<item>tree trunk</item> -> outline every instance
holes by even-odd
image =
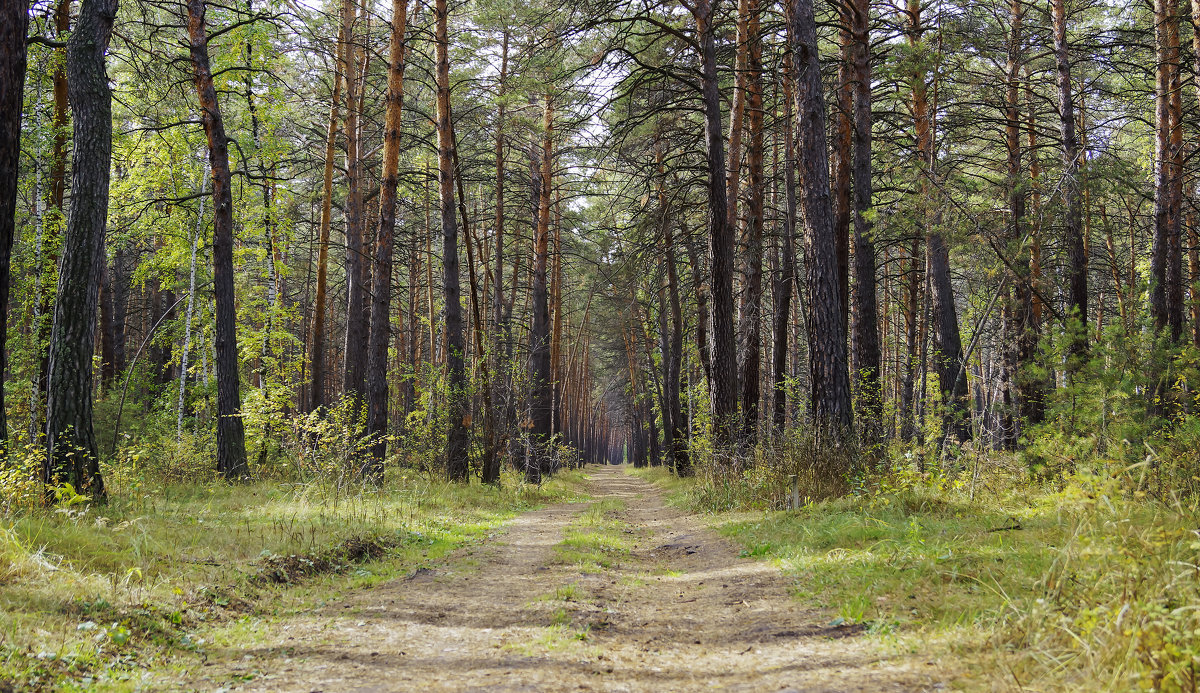
[[[789,325],[793,284],[795,275],[795,232],[797,208],[795,172],[796,165],[793,130],[793,110],[794,88],[791,70],[785,69],[783,79],[785,108],[784,121],[785,214],[780,253],[780,270],[773,289],[774,298],[772,367],[773,383],[773,400],[772,423],[775,432],[780,433],[784,430],[787,413],[787,397]],[[784,61],[791,60],[790,55]]]
[[[347,43],[344,55],[344,75],[346,90],[346,115],[345,126],[347,197],[345,203],[346,233],[346,270],[347,292],[346,331],[344,347],[343,396],[351,399],[353,406],[357,408],[365,403],[365,369],[367,360],[368,314],[365,308],[365,294],[366,266],[364,258],[364,213],[360,177],[359,76],[364,54],[356,32],[356,10],[354,0],[344,0],[342,21],[346,28]]]
[[[532,287],[532,321],[530,337],[532,430],[534,450],[533,460],[526,470],[526,480],[530,483],[540,483],[542,473],[547,471],[550,438],[552,431],[552,384],[550,340],[550,324],[547,279],[552,192],[554,111],[551,95],[548,90],[544,99],[542,153],[539,186],[538,216],[535,230]]]
[[[325,389],[327,376],[326,335],[327,278],[328,256],[331,226],[333,186],[339,113],[345,45],[346,25],[340,25],[336,47],[334,83],[331,98],[325,150],[322,206],[319,231],[316,287],[313,312],[310,360],[311,364],[310,392],[308,410],[313,412],[328,404]]]
[[[0,323],[6,327],[0,335],[0,447],[0,455],[5,452],[8,439],[7,418],[5,412],[4,377],[7,373],[7,334],[10,286],[10,265],[15,232],[16,207],[19,178],[20,143],[23,94],[27,61],[26,38],[28,23],[28,0],[11,0],[0,6]]]
[[[507,28],[502,36],[501,63],[497,89],[498,109],[496,119],[495,154],[496,177],[495,181],[494,262],[494,285],[492,293],[492,316],[495,332],[492,341],[493,376],[492,383],[492,400],[496,419],[494,427],[495,434],[494,448],[487,457],[487,463],[482,471],[482,482],[489,484],[499,484],[501,470],[499,450],[503,447],[504,433],[507,429],[507,417],[502,417],[501,413],[508,390],[507,383],[508,365],[501,360],[511,336],[505,314],[504,287],[504,185],[505,161],[504,157],[505,87],[508,66],[509,34]]]
[[[1087,326],[1088,257],[1084,240],[1079,176],[1080,166],[1080,154],[1075,128],[1074,102],[1071,78],[1071,66],[1068,49],[1065,0],[1051,0],[1062,147],[1063,170],[1061,179],[1062,193],[1067,206],[1064,232],[1069,263],[1068,278],[1069,309],[1080,324],[1071,326],[1070,352],[1080,358],[1086,353],[1088,333]]]
[[[765,180],[764,175],[764,120],[762,66],[762,45],[760,33],[760,0],[744,0],[747,6],[746,53],[746,96],[750,142],[747,150],[748,192],[745,243],[745,278],[740,309],[739,383],[741,387],[741,439],[744,444],[753,444],[756,438],[760,398],[762,272]]]
[[[838,287],[837,252],[830,193],[825,128],[825,102],[821,78],[812,0],[789,0],[791,12],[789,20],[793,70],[796,77],[796,125],[801,165],[800,171],[801,201],[807,262],[806,277],[809,305],[807,324],[811,391],[810,415],[821,436],[832,436],[834,443],[849,434],[852,420],[842,299]]]
[[[405,37],[407,5],[408,0],[393,0],[388,76],[382,172],[380,190],[379,224],[375,244],[367,371],[367,433],[371,438],[371,460],[367,475],[377,482],[382,481],[386,451],[389,393],[388,366],[388,344],[391,320],[392,267],[401,135],[406,41]]]
[[[233,255],[233,213],[227,139],[210,67],[205,22],[206,5],[204,0],[188,0],[187,7],[191,58],[201,114],[209,148],[214,216],[213,251],[213,285],[216,302],[215,321],[215,341],[217,384],[217,470],[228,479],[239,479],[248,476],[243,425],[240,410],[239,360],[237,350]]]
[[[705,123],[704,127],[708,176],[708,215],[711,313],[710,318],[710,390],[714,443],[719,450],[731,444],[738,398],[732,281],[733,277],[734,230],[728,219],[725,171],[725,156],[721,130],[721,103],[717,71],[714,3],[710,0],[697,0],[693,7],[700,47],[702,94]]]
[[[79,492],[101,501],[105,495],[92,423],[92,363],[108,207],[112,138],[111,96],[105,66],[105,56],[117,11],[116,0],[84,0],[67,47],[67,68],[74,125],[72,172],[72,201],[59,268],[59,278],[50,341],[47,410],[47,454],[42,480],[51,485],[68,482]],[[6,266],[0,269],[7,278]]]
[[[438,150],[440,215],[443,235],[443,289],[446,337],[447,405],[449,413],[449,425],[447,437],[447,476],[453,482],[468,482],[467,389],[459,275],[458,234],[454,196],[455,177],[453,136],[451,114],[447,27],[448,19],[447,0],[435,0],[437,109],[436,116]]]
[[[851,10],[851,54],[854,80],[853,143],[854,147],[852,171],[853,189],[854,284],[853,291],[853,372],[858,383],[860,404],[862,408],[861,430],[868,446],[875,444],[882,432],[883,393],[881,389],[881,353],[876,283],[876,262],[871,220],[872,190],[872,161],[871,64],[869,26],[869,0],[854,0]]]

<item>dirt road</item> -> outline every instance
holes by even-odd
[[[192,685],[208,690],[254,670],[259,673],[233,690],[326,692],[359,691],[698,691],[702,690],[803,691],[942,690],[944,674],[922,658],[895,656],[856,628],[832,626],[830,613],[809,609],[788,597],[786,578],[771,564],[739,557],[735,547],[706,530],[702,519],[666,506],[658,488],[615,467],[589,469],[591,491],[598,504],[589,515],[587,504],[559,505],[524,514],[486,543],[458,551],[441,566],[386,585],[354,593],[341,601],[278,625],[259,648],[216,654],[216,666],[206,668]],[[578,560],[581,553],[609,557],[599,562]],[[602,527],[588,527],[588,517],[603,519]]]

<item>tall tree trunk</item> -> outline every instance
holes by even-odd
[[[532,321],[530,337],[532,430],[534,450],[533,460],[526,470],[526,481],[539,484],[543,472],[548,471],[549,442],[552,431],[552,383],[550,341],[550,324],[547,279],[552,192],[554,112],[552,96],[548,90],[544,97],[542,150],[537,221],[535,229],[532,287]]]
[[[854,285],[853,294],[853,372],[858,382],[860,404],[862,408],[861,429],[868,445],[875,444],[882,432],[883,393],[881,389],[881,353],[876,284],[876,258],[871,226],[872,184],[872,160],[871,65],[869,23],[869,0],[854,0],[851,8],[852,62],[854,79],[853,192]]]
[[[839,0],[835,5],[839,13],[839,28],[838,35],[840,51],[833,113],[834,125],[831,162],[833,225],[836,243],[838,282],[838,287],[843,308],[842,327],[843,332],[848,331],[850,298],[849,294],[850,234],[852,214],[851,192],[852,188],[852,163],[854,139],[853,123],[854,73],[852,58],[854,40],[850,28],[849,14],[852,10],[852,0]]]
[[[16,207],[19,177],[20,142],[23,94],[27,59],[26,36],[28,25],[28,0],[11,0],[0,6],[0,325],[6,326],[0,335],[0,447],[0,455],[5,452],[8,439],[7,417],[5,413],[4,378],[7,372],[7,334],[10,285],[10,268],[15,229]]]
[[[346,27],[347,43],[344,53],[344,71],[346,104],[345,130],[347,195],[345,203],[346,233],[346,271],[347,293],[346,328],[344,347],[343,396],[351,399],[354,408],[365,404],[365,376],[369,316],[365,308],[364,214],[360,169],[361,165],[359,115],[359,77],[364,54],[360,41],[367,39],[356,34],[356,6],[354,0],[344,0],[342,22]]]
[[[316,288],[314,302],[310,354],[311,374],[308,410],[313,412],[327,405],[325,388],[327,376],[326,335],[327,278],[328,256],[332,213],[333,181],[338,127],[345,45],[346,26],[341,23],[335,49],[335,69],[326,139],[322,205],[319,232]]]
[[[837,253],[830,193],[825,127],[825,102],[821,78],[812,0],[789,0],[791,15],[789,19],[793,69],[796,76],[796,125],[801,165],[800,169],[801,203],[807,263],[806,277],[809,305],[807,324],[811,391],[810,415],[821,436],[831,436],[834,442],[849,434],[852,418],[842,298],[838,288]]]
[[[700,51],[705,140],[708,176],[708,211],[710,283],[711,310],[710,315],[710,396],[715,445],[720,449],[730,445],[736,415],[738,394],[734,327],[733,280],[734,230],[728,219],[728,204],[726,192],[724,144],[721,135],[721,105],[716,60],[715,13],[713,0],[697,0],[693,6]]]
[[[505,219],[504,200],[505,164],[504,149],[505,101],[505,85],[508,67],[509,33],[506,27],[502,37],[501,64],[497,88],[497,107],[495,145],[495,157],[496,177],[495,181],[494,260],[494,275],[492,297],[492,317],[495,333],[492,342],[493,377],[491,387],[495,421],[494,430],[497,434],[493,442],[494,448],[487,456],[487,463],[482,471],[482,482],[489,484],[499,484],[501,468],[499,451],[503,447],[504,433],[508,430],[507,417],[501,415],[508,390],[507,363],[501,358],[512,338],[505,313],[504,288],[504,223]]]
[[[1012,291],[1007,309],[1006,370],[1012,400],[1009,415],[1013,419],[1005,428],[1005,446],[1016,447],[1024,423],[1035,424],[1041,421],[1043,408],[1042,381],[1032,370],[1038,338],[1033,312],[1033,287],[1028,269],[1026,187],[1022,169],[1021,122],[1019,107],[1022,68],[1025,60],[1023,31],[1024,11],[1023,0],[1011,0],[1008,57],[1006,65],[1006,99],[1005,104],[1009,218],[1008,223],[1009,250],[1016,256],[1012,264]]]
[[[762,268],[765,182],[764,169],[764,118],[762,68],[762,45],[760,33],[760,0],[744,0],[747,6],[746,33],[746,100],[750,141],[747,151],[748,191],[745,243],[745,280],[740,308],[739,382],[741,387],[741,436],[744,443],[753,444],[756,436],[760,401]]]
[[[776,432],[782,432],[786,423],[788,367],[787,363],[792,292],[795,273],[795,232],[797,209],[795,172],[796,165],[793,128],[794,84],[788,63],[791,59],[790,54],[785,56],[785,68],[783,78],[785,108],[784,121],[785,214],[780,253],[780,270],[773,288],[774,301],[772,366],[773,386],[772,426]]]
[[[467,389],[460,289],[458,250],[458,232],[454,196],[455,175],[453,135],[451,114],[447,24],[448,20],[447,0],[435,0],[435,20],[437,103],[436,119],[438,142],[440,216],[443,236],[443,291],[446,335],[447,401],[449,424],[447,439],[447,476],[452,482],[468,482]]]
[[[1082,207],[1079,178],[1080,166],[1080,154],[1076,132],[1070,58],[1067,37],[1067,24],[1064,0],[1051,0],[1062,147],[1063,172],[1061,185],[1066,207],[1064,232],[1068,257],[1069,308],[1079,321],[1078,327],[1072,327],[1070,351],[1079,358],[1086,353],[1088,333],[1087,326],[1088,259],[1083,230]]]
[[[59,268],[59,278],[50,340],[47,412],[47,454],[42,479],[49,484],[70,483],[79,492],[101,501],[105,495],[92,423],[92,363],[108,207],[112,138],[111,96],[105,66],[105,56],[117,11],[117,0],[84,0],[67,46],[67,68],[74,125],[72,172],[72,201]],[[5,26],[18,31],[24,21],[20,21]],[[1,240],[0,247],[11,243],[11,238]],[[7,277],[7,267],[0,267],[1,276]],[[0,213],[0,218],[9,219],[9,214]]]
[[[208,140],[214,216],[213,251],[213,285],[216,302],[215,321],[215,341],[217,384],[217,470],[228,479],[239,479],[248,476],[243,425],[240,413],[239,363],[236,334],[236,308],[234,296],[233,237],[233,213],[227,139],[210,67],[205,26],[206,5],[204,0],[188,0],[187,7],[191,58],[203,125]]]
[[[406,42],[405,35],[406,26],[407,0],[393,0],[386,107],[383,160],[380,190],[379,224],[375,244],[367,371],[367,433],[371,438],[371,462],[367,474],[378,483],[383,478],[389,403],[388,344],[391,320],[392,267],[401,135]]]

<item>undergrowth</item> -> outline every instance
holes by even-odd
[[[1156,492],[1148,465],[1100,461],[1052,478],[1030,474],[1016,455],[965,455],[956,462],[919,475],[910,457],[893,459],[893,472],[861,479],[852,493],[824,500],[811,500],[795,510],[761,510],[775,490],[758,487],[738,496],[727,489],[755,484],[750,468],[723,490],[704,489],[705,479],[678,480],[661,468],[634,471],[669,489],[673,504],[713,514],[716,528],[742,545],[744,556],[775,561],[792,581],[795,597],[825,608],[834,623],[857,623],[901,650],[944,656],[968,689],[1195,691],[1200,658],[1200,514],[1195,501]]]
[[[219,636],[221,625],[270,613],[280,596],[309,580],[340,576],[362,582],[404,574],[485,533],[516,513],[543,503],[580,498],[581,473],[565,472],[540,487],[524,486],[515,474],[507,473],[500,487],[449,485],[425,475],[397,471],[381,487],[327,483],[301,478],[228,485],[210,476],[187,484],[174,477],[150,473],[127,458],[120,469],[108,469],[110,501],[101,507],[75,501],[50,509],[10,506],[0,520],[0,690],[42,690],[99,685],[121,688],[137,686],[144,669],[179,657],[202,656]]]

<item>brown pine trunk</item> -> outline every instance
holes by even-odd
[[[75,29],[67,41],[67,69],[74,124],[72,171],[72,203],[64,239],[50,340],[47,398],[47,451],[41,479],[48,484],[70,483],[78,492],[102,501],[105,497],[92,421],[93,410],[92,367],[108,205],[112,139],[111,96],[105,66],[105,56],[117,11],[116,0],[83,0]],[[17,31],[24,42],[23,19],[6,16],[5,30]],[[7,252],[12,237],[0,241],[5,254],[0,267],[7,291]],[[14,97],[5,92],[5,102],[21,99],[19,87]],[[20,62],[18,51],[4,48],[15,62]],[[6,225],[12,216],[0,209],[0,217]],[[6,85],[15,81],[5,77]]]
[[[209,147],[214,217],[213,248],[213,285],[216,302],[215,321],[215,340],[217,383],[217,470],[228,479],[239,479],[248,476],[243,425],[240,413],[240,400],[234,287],[233,248],[233,213],[227,139],[210,67],[205,22],[206,5],[204,0],[188,0],[187,5],[191,58],[202,119]]]
[[[372,438],[370,467],[366,473],[378,483],[383,478],[389,403],[388,344],[391,321],[392,265],[396,214],[398,175],[401,137],[406,42],[405,38],[407,0],[393,0],[386,107],[383,157],[380,190],[379,223],[375,243],[367,370],[367,435]]]
[[[311,367],[310,393],[308,411],[315,411],[327,405],[326,390],[327,369],[326,340],[327,273],[332,211],[333,184],[341,91],[344,60],[346,25],[340,25],[336,48],[334,82],[331,98],[325,150],[322,206],[319,232],[316,288],[314,300],[310,357]]]
[[[438,145],[440,215],[443,237],[443,291],[446,335],[447,403],[449,418],[446,453],[448,478],[455,482],[467,482],[469,471],[468,455],[467,390],[458,258],[458,231],[454,195],[455,178],[453,134],[451,116],[447,26],[448,22],[447,0],[435,0],[437,109],[436,118]]]
[[[524,472],[528,483],[540,483],[543,472],[548,472],[548,447],[552,429],[552,397],[549,300],[547,280],[552,193],[554,110],[551,94],[547,92],[544,96],[542,154],[538,190],[538,211],[534,242],[534,263],[532,281],[532,321],[530,337],[532,430],[534,451],[532,462]]]
[[[692,7],[699,40],[708,182],[708,211],[710,282],[710,390],[714,443],[718,449],[728,447],[731,442],[737,407],[738,392],[734,321],[733,282],[734,228],[729,222],[725,172],[725,155],[721,132],[721,107],[716,58],[715,15],[712,0],[698,0]]]
[[[831,163],[833,224],[836,241],[838,280],[838,287],[843,308],[842,323],[844,332],[848,329],[849,318],[850,234],[852,214],[851,192],[852,186],[852,164],[854,137],[853,120],[854,75],[852,57],[854,39],[850,30],[848,14],[851,10],[851,0],[840,0],[836,5],[839,11],[839,42],[840,50],[834,108],[834,138],[831,151],[832,159]]]
[[[842,298],[838,287],[837,252],[830,192],[825,127],[825,102],[821,78],[812,0],[790,0],[791,15],[789,19],[793,71],[796,76],[796,121],[800,166],[801,203],[807,263],[806,282],[809,305],[807,325],[810,355],[810,415],[820,435],[839,440],[850,433],[852,417]]]
[[[7,373],[7,335],[10,287],[10,271],[12,250],[15,234],[15,224],[18,187],[23,93],[27,60],[26,35],[28,24],[28,2],[13,0],[0,5],[0,325],[6,326],[0,335],[0,455],[9,438],[5,410],[4,377]]]

